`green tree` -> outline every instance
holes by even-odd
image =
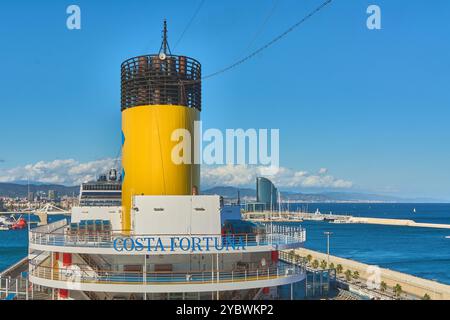
[[[316,258],[312,263],[312,267],[315,269],[317,269],[319,266],[319,262]]]
[[[400,297],[403,292],[401,285],[398,284],[397,283],[393,289],[394,293],[396,297]]]
[[[313,258],[311,254],[308,254],[306,258],[309,265],[310,262],[311,264],[312,258]]]
[[[385,292],[387,289],[387,284],[383,281],[381,281],[380,286],[380,288],[381,292]]]
[[[340,264],[338,264],[336,268],[337,273],[340,274],[343,272],[343,266]]]
[[[327,261],[323,260],[320,262],[320,265],[321,269],[326,269],[328,264],[327,265]]]
[[[335,269],[335,267],[334,263],[331,262],[329,266],[330,269]]]
[[[423,300],[431,300],[431,298],[427,293],[425,294],[424,295],[422,299]]]
[[[350,281],[352,276],[352,271],[350,270],[346,270],[345,275],[347,281]]]
[[[356,270],[353,274],[353,278],[356,280],[359,279],[359,272],[357,271]]]

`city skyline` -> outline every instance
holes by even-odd
[[[450,172],[444,168],[450,157],[450,150],[444,146],[450,135],[446,121],[450,112],[446,107],[450,101],[447,85],[450,78],[450,64],[446,58],[450,52],[450,45],[444,40],[450,28],[444,23],[450,4],[438,0],[431,9],[425,1],[403,4],[376,0],[382,11],[382,30],[367,30],[367,8],[372,1],[335,2],[272,47],[236,68],[204,82],[202,121],[209,128],[275,128],[280,129],[280,173],[272,179],[282,189],[299,191],[322,190],[359,191],[413,197],[430,197],[450,200]],[[202,63],[204,75],[210,74],[236,61],[284,31],[322,1],[281,1],[266,1],[229,2],[223,4],[206,1],[191,24],[189,19],[202,1],[168,1],[164,4],[145,4],[135,1],[111,4],[77,1],[82,13],[82,30],[68,30],[65,23],[67,3],[55,4],[50,1],[27,2],[28,11],[21,10],[20,4],[6,4],[0,16],[5,47],[0,56],[6,62],[0,79],[3,119],[0,132],[4,138],[0,155],[0,181],[32,180],[70,185],[93,177],[117,163],[121,144],[120,121],[120,63],[128,57],[157,52],[161,38],[161,25],[164,18],[168,19],[169,39],[173,53],[195,57]],[[208,186],[215,181],[238,187],[253,186],[257,167],[203,167],[203,183]]]

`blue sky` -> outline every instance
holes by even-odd
[[[330,6],[278,43],[253,59],[229,72],[203,82],[203,119],[205,128],[280,128],[281,165],[293,172],[306,171],[314,173],[325,167],[334,178],[352,182],[352,191],[388,193],[404,196],[423,196],[450,199],[449,141],[450,95],[450,49],[449,34],[450,2],[443,0],[428,1],[336,0]],[[0,177],[31,164],[73,158],[78,165],[117,156],[120,146],[120,63],[128,57],[159,51],[162,19],[168,18],[170,43],[173,47],[201,1],[182,1],[42,1],[3,2],[0,14],[0,36],[2,40],[0,83],[1,126]],[[215,1],[207,0],[174,52],[194,57],[202,62],[204,75],[230,64],[282,32],[319,4],[321,0],[243,0]],[[82,30],[70,31],[66,28],[66,8],[71,4],[79,4],[82,14]],[[382,11],[382,30],[372,31],[366,28],[366,10],[369,4],[378,4]]]

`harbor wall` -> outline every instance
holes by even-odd
[[[351,217],[349,220],[350,223],[376,224],[382,225],[403,226],[416,227],[433,228],[450,229],[450,224],[442,224],[422,223],[418,223],[412,220],[400,219],[388,219],[378,218],[358,217]]]
[[[403,291],[411,295],[421,298],[426,294],[428,294],[432,300],[450,300],[450,286],[444,284],[410,275],[384,268],[379,268],[380,272],[381,280],[385,282],[388,287],[393,287],[397,284],[401,285]],[[358,271],[361,279],[366,280],[373,276],[370,265],[351,260],[330,255],[329,258],[330,263],[334,263],[334,265],[341,264],[344,270]],[[308,254],[309,255],[318,260],[327,260],[327,255],[322,253],[303,248],[295,250],[297,254],[305,258]]]

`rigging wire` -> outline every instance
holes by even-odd
[[[175,50],[181,41],[188,30],[191,26],[193,22],[202,8],[205,2],[205,0],[201,0],[200,4],[199,5],[188,23],[183,31],[181,35],[175,44],[175,45],[173,48],[174,52]]]
[[[262,33],[275,12],[278,6],[280,0],[273,0],[273,2],[271,8],[269,12],[266,16],[263,22],[260,26],[256,33],[254,35],[249,43],[243,51],[244,51],[244,53],[251,48],[256,40]]]
[[[226,67],[208,75],[205,76],[201,79],[208,79],[216,76],[226,72],[240,65],[254,57],[263,51],[282,39],[301,25],[319,12],[332,2],[334,0],[326,0],[322,4],[302,18],[301,20],[297,22],[281,34],[263,46],[249,54],[249,55]],[[190,81],[191,83],[195,81]]]
[[[332,3],[333,0],[327,0],[306,15],[300,20],[294,24],[285,31],[264,45],[241,59],[230,65],[217,71],[202,77],[201,79],[193,80],[179,80],[185,85],[194,84],[202,81],[222,74],[246,62],[259,54],[279,41],[299,27],[308,20],[312,17],[318,13],[327,6]],[[153,80],[149,80],[149,82],[158,82]]]

